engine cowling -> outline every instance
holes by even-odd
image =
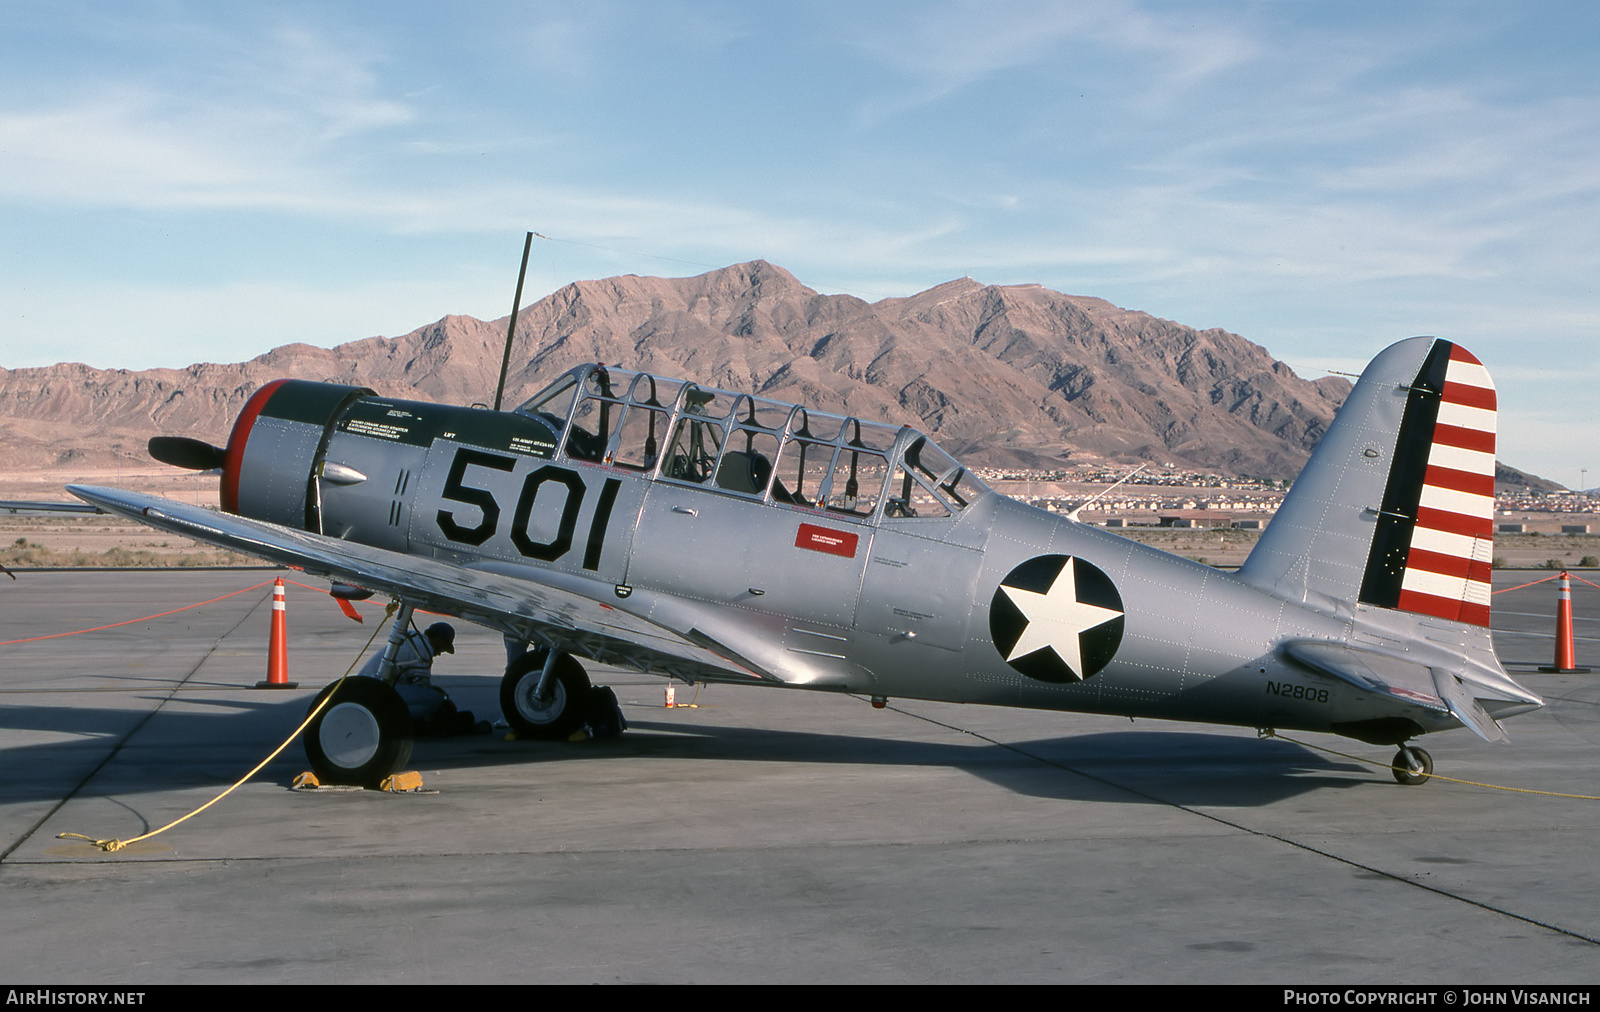
[[[280,380],[263,387],[248,402],[235,423],[223,455],[221,503],[224,510],[248,517],[399,551],[409,548],[413,507],[422,490],[435,442],[443,441],[445,448],[433,462],[455,460],[450,448],[461,444],[515,456],[550,459],[555,453],[560,427],[551,418],[381,397],[368,388],[300,380]]]
[[[316,490],[313,485],[316,470],[337,422],[353,401],[375,393],[367,388],[285,378],[265,385],[250,398],[235,422],[226,447],[219,500],[223,511],[306,530],[320,530]]]

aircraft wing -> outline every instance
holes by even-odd
[[[1340,643],[1313,641],[1293,641],[1284,646],[1290,657],[1312,669],[1339,679],[1360,689],[1432,710],[1449,713],[1463,725],[1487,741],[1504,742],[1509,739],[1501,726],[1480,703],[1466,682],[1451,670]]]
[[[98,507],[85,503],[49,502],[41,501],[0,500],[0,514],[15,515],[50,514],[54,513],[99,514],[106,512]]]
[[[567,574],[531,568],[512,574],[490,566],[475,567],[384,550],[131,491],[72,484],[67,490],[96,507],[172,533],[405,599],[425,609],[455,615],[518,637],[534,632],[562,650],[636,668],[694,679],[784,681],[692,625],[692,616],[678,615],[677,629],[637,613],[650,607],[649,595],[634,594],[626,608],[599,596],[612,597],[612,587]]]

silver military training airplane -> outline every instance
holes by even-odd
[[[1487,740],[1505,740],[1499,720],[1543,705],[1501,668],[1488,633],[1496,399],[1487,370],[1460,346],[1420,337],[1387,348],[1369,365],[1242,570],[1226,573],[997,494],[920,432],[619,368],[579,366],[511,413],[406,401],[350,386],[284,379],[260,388],[241,413],[224,448],[177,436],[151,440],[152,455],[180,467],[221,470],[221,512],[107,487],[69,486],[80,499],[145,524],[392,596],[403,605],[390,636],[390,660],[413,606],[459,616],[532,646],[509,664],[499,694],[506,719],[523,736],[565,738],[581,720],[588,679],[577,657],[682,679],[1061,710],[1331,733],[1398,748],[1395,776],[1402,784],[1426,781],[1433,761],[1411,738],[1464,725]],[[307,732],[306,753],[323,781],[374,784],[409,760],[413,733],[406,706],[382,680],[351,678]]]

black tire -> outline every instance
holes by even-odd
[[[557,654],[549,699],[541,703],[534,698],[547,652],[541,649],[525,653],[509,666],[501,683],[500,704],[506,720],[519,737],[553,740],[564,740],[584,723],[590,682],[582,666],[568,654]]]
[[[1416,785],[1424,783],[1431,778],[1434,766],[1431,756],[1427,751],[1419,747],[1409,746],[1402,746],[1395,756],[1392,763],[1394,780],[1403,785]]]
[[[304,746],[311,768],[322,783],[377,788],[385,778],[401,770],[411,756],[414,739],[413,723],[407,705],[392,688],[380,680],[357,676],[324,688],[312,704],[313,708],[338,686],[338,694],[306,728]]]

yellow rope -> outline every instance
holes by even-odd
[[[697,700],[700,690],[704,683],[696,682],[694,685],[694,692],[690,700],[686,703],[675,703],[674,708],[698,708]]]
[[[1521,788],[1471,781],[1448,777],[1434,773],[1419,774],[1428,778],[1466,785],[1511,792],[1584,800],[1600,801],[1600,796],[1595,796]],[[1305,742],[1273,732],[1266,737],[1272,737],[1307,748],[1348,759],[1354,761],[1401,772],[1416,772],[1408,769],[1385,764],[1374,760]]]
[[[116,852],[127,846],[156,836],[194,817],[220,801],[249,780],[275,758],[295,740],[337,694],[337,688],[353,672],[384,626],[384,623],[376,623],[371,636],[341,677],[292,733],[264,759],[230,787],[200,807],[160,828],[128,840],[114,839],[96,839],[77,833],[59,833],[57,839],[77,839],[86,841],[106,852]],[[398,602],[392,602],[386,609],[386,616],[392,615],[398,606]]]

